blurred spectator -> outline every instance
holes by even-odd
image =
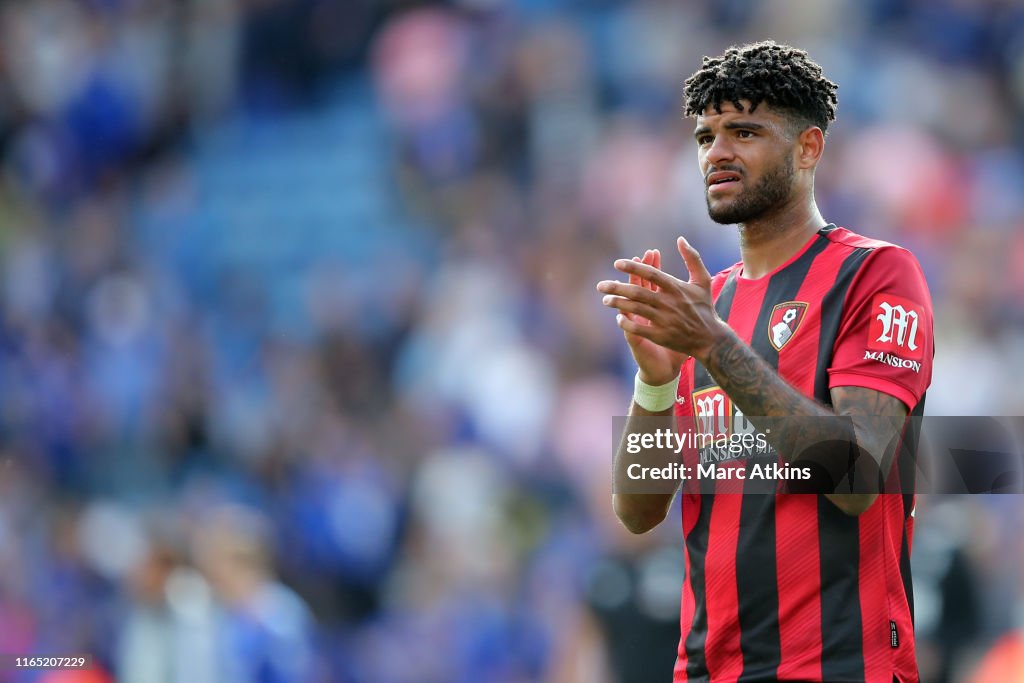
[[[312,670],[312,620],[307,607],[294,591],[275,580],[271,570],[270,530],[265,519],[251,511],[240,508],[226,508],[212,511],[194,531],[193,550],[197,566],[206,578],[211,590],[211,637],[214,643],[211,654],[215,665],[211,681],[224,680],[251,682],[297,683],[310,679]]]

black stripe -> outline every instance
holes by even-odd
[[[910,545],[906,530],[906,521],[912,513],[915,502],[917,457],[920,435],[921,419],[924,415],[925,393],[911,412],[911,417],[899,456],[898,466],[904,513],[903,520],[900,565],[901,576],[912,624],[915,623],[914,599],[910,560]]]
[[[831,405],[828,370],[831,364],[836,339],[842,316],[846,295],[854,277],[872,249],[866,248],[856,248],[848,255],[840,267],[833,285],[823,297],[820,305],[821,315],[818,355],[815,376],[815,399],[827,405]]]
[[[902,494],[904,518],[909,517],[914,504],[914,494],[916,490],[916,478],[918,466],[920,435],[926,392],[915,407],[910,411],[896,455],[896,467],[898,479],[898,487],[895,492]]]
[[[714,497],[710,495],[702,495],[700,499],[700,510],[694,526],[686,539],[689,561],[689,578],[694,597],[695,607],[690,629],[684,644],[687,660],[686,670],[688,679],[693,680],[708,676],[705,648],[707,632],[707,608],[705,584],[705,560],[708,547],[711,513]]]
[[[839,680],[865,680],[859,586],[859,518],[847,515],[825,497],[818,495],[818,518],[821,588],[822,677],[824,681]]]
[[[914,603],[914,599],[911,570],[910,557],[910,551],[905,520],[902,531],[902,536],[900,558],[900,571],[911,620],[911,624],[915,625]]]
[[[737,266],[729,275],[718,296],[715,302],[715,307],[720,318],[727,321],[730,314],[733,301],[737,285],[737,281],[739,270]]]
[[[740,626],[740,642],[744,667],[739,682],[775,676],[781,660],[781,647],[778,610],[775,503],[775,482],[748,477],[744,485],[737,550],[738,617]],[[774,369],[778,369],[778,352],[770,342],[767,331],[773,309],[777,304],[793,300],[797,295],[813,262],[832,242],[820,234],[816,241],[794,262],[770,278],[752,334],[751,347]]]

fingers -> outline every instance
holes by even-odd
[[[660,250],[654,249],[652,252],[652,258],[648,265],[652,265],[655,268],[659,270],[661,269],[661,259]],[[648,281],[648,285],[651,290],[656,292],[660,289],[656,284]]]
[[[678,283],[678,280],[651,265],[623,259],[620,259],[614,262],[614,267],[619,271],[630,274],[635,274],[655,285],[662,288],[669,287],[674,283]]]
[[[635,322],[640,325],[645,326],[650,325],[650,321],[645,317],[638,314],[633,313],[629,312],[621,312],[620,314],[626,316],[630,320]]]
[[[652,250],[647,250],[644,255],[643,259],[640,259],[639,262],[644,264],[651,265],[653,262]],[[651,283],[645,279],[635,275],[631,275],[630,277],[637,277],[638,281],[638,284],[647,289],[651,289]]]
[[[641,324],[629,318],[626,314],[621,313],[616,316],[616,321],[619,327],[626,332],[653,341],[654,328],[648,325]]]
[[[658,269],[661,267],[661,259],[660,250],[656,249],[652,250],[646,250],[643,257],[632,257],[631,261],[648,265]],[[635,273],[629,273],[629,284],[642,286],[653,291],[658,291],[658,287],[648,280]]]
[[[629,299],[624,297],[611,295],[605,295],[602,300],[602,304],[611,308],[614,308],[626,314],[636,322],[641,322],[635,318],[640,315],[647,321],[651,320],[656,311],[651,305]]]
[[[677,241],[677,246],[690,275],[690,282],[696,284],[706,287],[710,286],[712,279],[710,274],[706,268],[699,253],[688,242],[684,237],[680,236]]]
[[[629,274],[629,284],[634,285],[641,286],[642,282],[641,278],[635,274]],[[631,261],[637,262],[641,262],[641,259],[638,257],[633,257]]]
[[[660,253],[656,250],[646,250],[643,257],[632,257],[632,261],[649,265],[653,265],[657,268],[656,260],[660,262]],[[656,287],[647,280],[642,278],[637,274],[631,273],[629,276],[629,284],[638,285],[656,291]]]
[[[646,304],[651,307],[657,303],[657,297],[653,291],[639,285],[628,284],[611,280],[598,282],[597,290],[607,295],[615,295],[619,298],[623,298]],[[610,298],[607,296],[604,299]]]

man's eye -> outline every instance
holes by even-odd
[[[750,131],[742,130],[737,131],[737,136],[741,138],[750,138],[755,135]]]
[[[713,140],[712,136],[706,135],[700,136],[697,140],[699,145],[709,144]]]

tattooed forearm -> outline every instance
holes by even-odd
[[[827,408],[804,396],[786,382],[746,344],[735,335],[730,333],[711,349],[704,363],[707,370],[745,415],[771,417],[814,416],[835,415]]]
[[[760,429],[771,428],[769,441],[787,462],[810,466],[815,470],[817,483],[823,478],[833,486],[826,490],[866,491],[880,483],[880,472],[886,472],[900,435],[907,410],[901,401],[878,391],[857,387],[838,387],[832,390],[833,409],[803,395],[785,381],[747,345],[730,332],[718,341],[701,360],[712,377],[745,415]],[[873,495],[865,496],[828,496],[845,511],[858,515],[874,499]],[[783,420],[767,420],[763,418],[787,418]]]
[[[803,396],[787,383],[746,344],[730,333],[711,349],[704,364],[710,374],[746,415],[772,417],[786,417],[798,415],[827,415],[832,413],[826,408]]]

